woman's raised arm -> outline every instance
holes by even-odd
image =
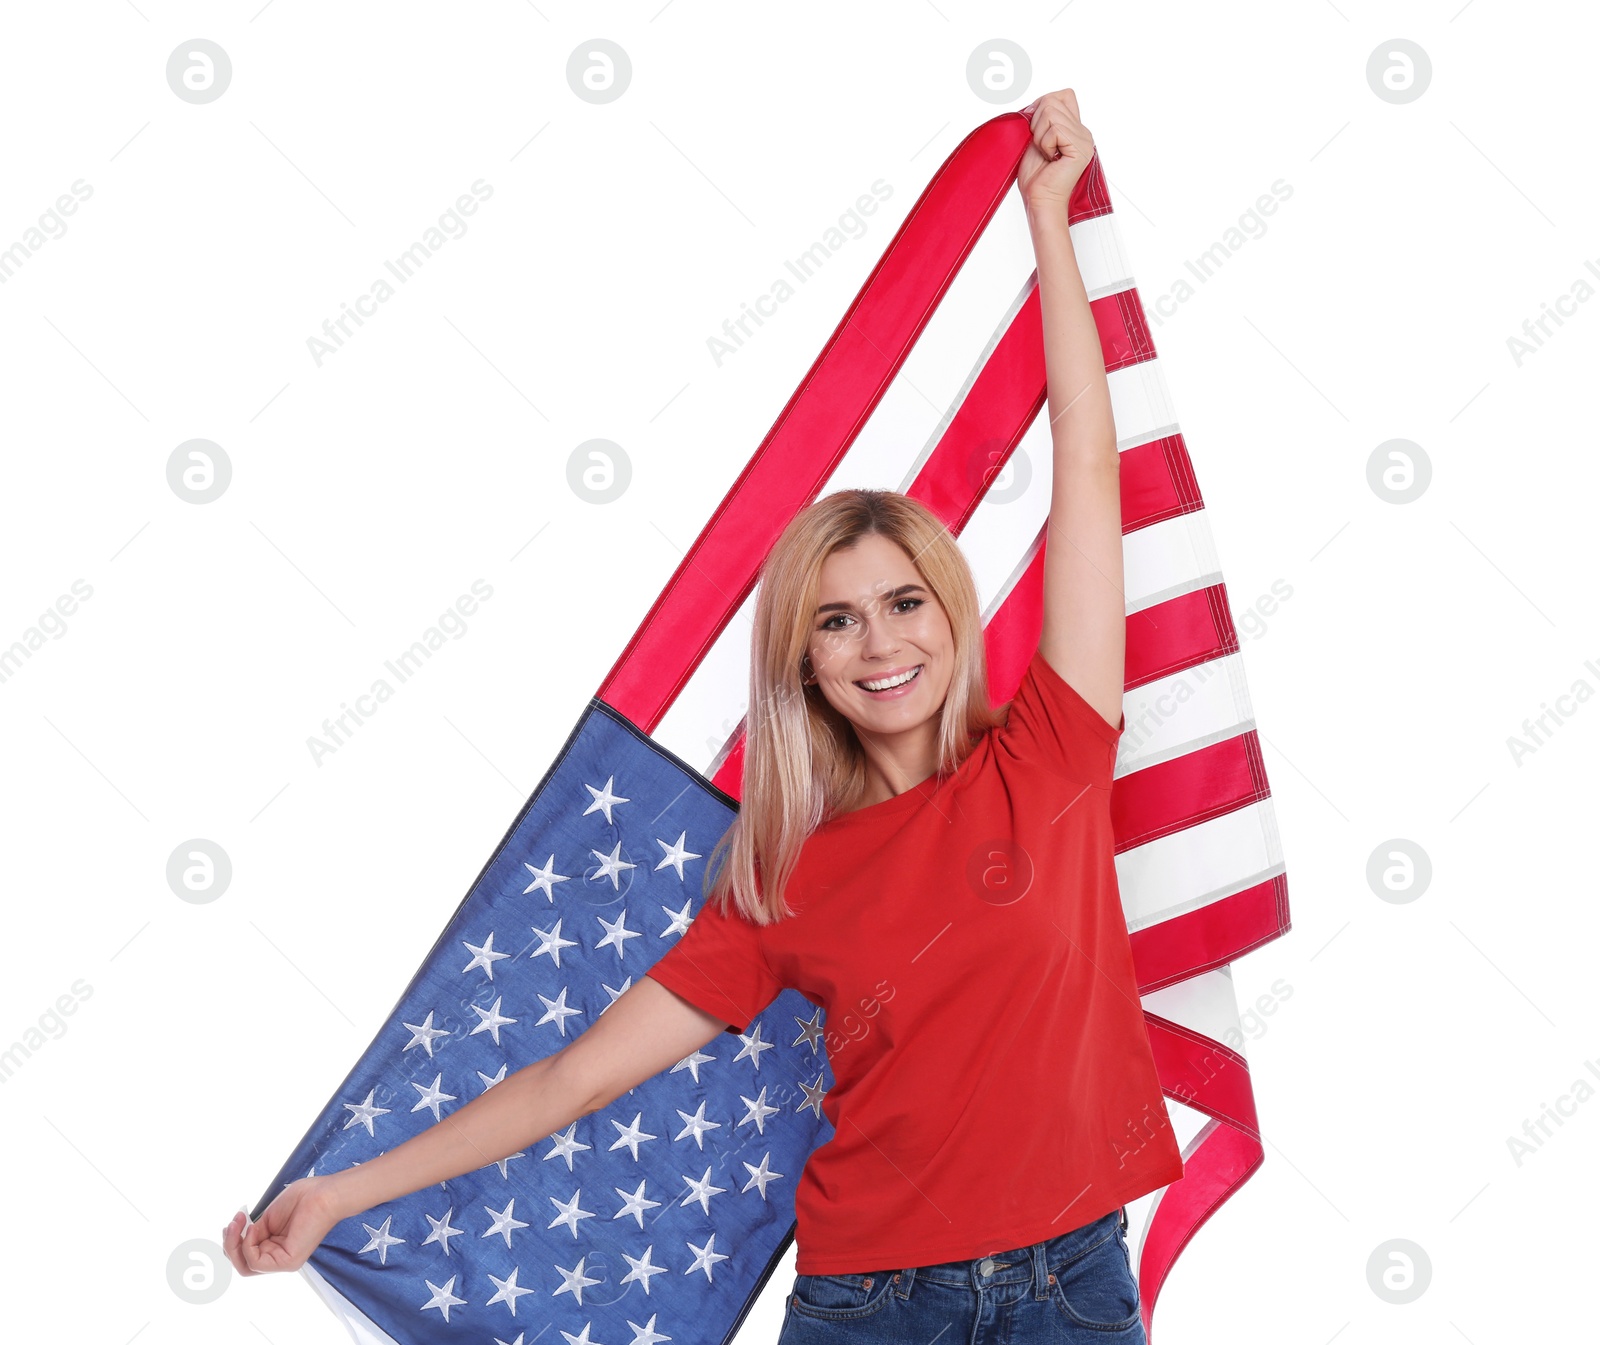
[[[1093,153],[1093,139],[1079,118],[1076,96],[1068,89],[1043,96],[1031,110],[1032,140],[1018,169],[1018,185],[1024,199],[1036,257],[1052,446],[1052,493],[1044,560],[1041,652],[1048,664],[1113,726],[1121,719],[1125,677],[1126,607],[1123,573],[1119,456],[1107,377],[1099,336],[1069,233],[1067,204]]]

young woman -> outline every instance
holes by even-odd
[[[224,1231],[225,1250],[241,1275],[297,1269],[339,1220],[508,1156],[596,1111],[727,1031],[741,1032],[787,986],[826,1009],[833,1085],[822,1102],[835,1134],[810,1155],[796,1188],[797,1272],[779,1343],[934,1340],[951,1327],[965,1341],[1145,1341],[1123,1224],[1125,1203],[1182,1177],[1141,1010],[1116,879],[1109,800],[1122,717],[1125,631],[1118,454],[1102,353],[1068,230],[1067,202],[1094,149],[1070,89],[1026,108],[1033,136],[1018,173],[1037,260],[1054,456],[1040,638],[1017,692],[1004,713],[990,708],[978,594],[958,544],[932,511],[896,491],[842,491],[819,500],[792,520],[765,560],[757,597],[741,810],[723,838],[706,902],[679,942],[577,1038],[383,1155],[342,1172],[295,1181],[247,1228],[241,1212]]]

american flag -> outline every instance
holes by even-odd
[[[632,638],[375,1038],[262,1197],[253,1219],[288,1182],[375,1157],[578,1034],[675,942],[698,911],[704,863],[738,807],[755,580],[762,560],[788,519],[822,493],[853,486],[897,488],[929,505],[961,539],[983,603],[991,695],[1010,699],[1038,642],[1051,455],[1040,315],[1030,236],[1013,177],[1030,135],[1025,117],[1008,112],[974,129],[933,176],[807,373]],[[794,1189],[808,1154],[832,1134],[819,1102],[831,1082],[822,1009],[787,989],[741,1034],[728,1033],[594,1114],[519,1154],[341,1222],[301,1271],[362,1344],[460,1341],[528,1345],[535,1337],[595,1345],[730,1341],[794,1238]],[[1127,610],[1126,720],[1112,796],[1118,875],[1152,1047],[1186,1165],[1183,1179],[1155,1194],[1129,1232],[1148,1330],[1157,1296],[1183,1246],[1263,1161],[1229,962],[1290,928],[1284,865],[1239,650],[1205,509],[1119,234],[1097,150],[1071,201],[1072,237],[1103,347],[1120,443]]]

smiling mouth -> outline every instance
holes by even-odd
[[[920,677],[923,665],[918,664],[914,667],[906,677],[895,681],[891,686],[874,689],[868,686],[865,681],[858,681],[854,683],[868,695],[877,696],[885,696],[902,690]],[[877,681],[883,679],[867,679]]]

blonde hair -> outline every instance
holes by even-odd
[[[986,655],[977,592],[967,560],[942,520],[922,503],[896,491],[851,489],[824,496],[794,516],[763,562],[754,614],[740,811],[707,861],[707,900],[718,900],[725,915],[732,905],[759,926],[794,914],[783,894],[807,836],[826,819],[858,805],[868,785],[867,759],[852,722],[830,705],[818,687],[803,683],[802,659],[810,639],[824,560],[871,534],[899,544],[946,613],[952,632],[955,664],[939,721],[937,782],[955,770],[976,745],[976,739],[1007,716],[989,704]]]

